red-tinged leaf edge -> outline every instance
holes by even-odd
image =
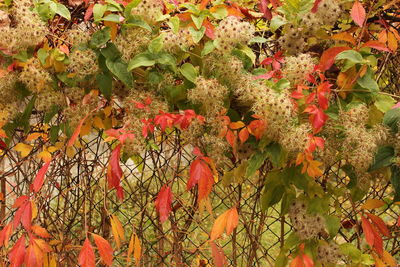
[[[378,229],[382,235],[383,235],[390,238],[391,236],[391,234],[384,221],[379,217],[375,215],[370,213],[366,213],[366,214],[368,217]]]
[[[82,267],[94,267],[95,265],[95,256],[93,248],[88,238],[86,238],[83,245],[78,257],[78,264]]]
[[[92,233],[93,238],[97,248],[98,248],[100,256],[103,261],[106,265],[111,266],[113,261],[113,250],[109,242],[102,237],[96,234]]]
[[[78,137],[81,130],[81,128],[83,124],[89,115],[88,113],[79,123],[70,139],[69,140],[67,144],[68,148],[69,147],[73,146],[77,138]]]
[[[320,59],[319,65],[319,69],[322,71],[326,71],[334,64],[336,56],[340,53],[347,50],[350,50],[351,48],[347,46],[344,46],[340,47],[333,47],[328,49],[324,51]]]
[[[374,231],[371,224],[370,223],[364,216],[361,217],[362,221],[362,228],[367,242],[372,248],[374,245]]]
[[[321,1],[322,3],[322,0],[315,0],[314,4],[311,10],[312,13],[316,13],[318,10],[318,8]]]
[[[46,174],[51,162],[52,161],[49,161],[45,163],[38,172],[36,176],[34,181],[33,182],[31,190],[32,190],[36,193],[39,192],[43,185],[44,181],[45,174]]]
[[[362,27],[365,21],[366,16],[366,12],[364,8],[361,3],[357,0],[356,0],[353,5],[352,9],[351,10],[351,16],[354,21],[358,26]]]
[[[160,218],[160,222],[163,223],[167,220],[172,209],[171,206],[173,197],[172,192],[170,187],[166,185],[164,185],[159,192],[157,196],[157,198],[155,202],[156,208],[159,214]]]
[[[210,241],[211,251],[212,249],[212,255],[215,267],[221,267],[226,266],[227,262],[223,251],[214,241]]]
[[[389,48],[386,47],[386,45],[378,41],[374,40],[371,40],[367,42],[362,45],[362,47],[369,47],[377,50],[386,52],[390,52]]]

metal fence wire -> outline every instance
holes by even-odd
[[[211,197],[212,214],[208,211],[199,212],[196,191],[186,191],[189,164],[193,157],[190,148],[181,146],[180,134],[177,130],[158,137],[154,140],[158,147],[148,149],[139,157],[127,160],[122,164],[124,175],[122,184],[125,192],[123,201],[118,200],[115,192],[107,189],[105,176],[111,148],[103,139],[102,133],[81,138],[81,146],[72,157],[60,152],[47,173],[48,179],[36,204],[38,210],[37,223],[48,230],[51,235],[51,241],[59,266],[76,266],[79,247],[85,238],[85,224],[90,232],[96,233],[113,242],[110,220],[110,215],[117,216],[125,230],[125,238],[120,249],[115,252],[114,266],[126,266],[126,253],[130,236],[133,231],[139,236],[142,248],[141,266],[213,266],[211,252],[208,240],[214,218],[236,204],[240,215],[239,225],[232,235],[223,237],[219,244],[223,249],[230,266],[272,266],[285,239],[291,230],[290,220],[279,215],[279,206],[262,213],[260,202],[264,178],[270,169],[268,162],[260,169],[259,175],[235,185],[224,186],[221,181],[215,184]],[[1,205],[1,221],[3,226],[11,220],[16,209],[11,208],[17,196],[29,193],[29,187],[41,164],[32,151],[29,157],[22,158],[14,150],[8,149],[1,157],[2,169],[0,175],[1,191],[4,196]],[[174,195],[172,214],[167,222],[160,224],[154,203],[155,198],[161,187],[171,178]],[[353,220],[356,215],[349,207],[350,199],[337,199],[340,209],[339,214],[343,222]],[[390,193],[391,187],[379,184],[371,188],[367,198],[386,199]],[[342,226],[338,242],[355,242],[357,238],[356,232]],[[395,238],[386,242],[386,249],[395,255],[399,255],[399,241]],[[347,178],[331,169],[327,175],[339,185],[346,182]],[[385,220],[394,221],[399,211],[390,207],[383,214]],[[20,233],[16,232],[12,238],[15,242]],[[14,144],[19,143],[21,135],[15,138]]]

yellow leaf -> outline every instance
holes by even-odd
[[[215,221],[213,225],[210,237],[212,241],[220,237],[224,231],[227,223],[227,221],[229,214],[229,210],[219,216]]]
[[[140,261],[141,257],[141,246],[140,241],[136,233],[133,233],[131,237],[128,249],[127,261],[129,264],[130,260],[130,256],[131,256],[133,252],[133,256],[135,260],[136,265],[139,266]]]
[[[124,241],[125,239],[124,234],[124,230],[121,223],[118,218],[115,215],[111,215],[110,219],[111,223],[112,231],[114,238],[116,242],[117,248],[119,249],[121,245],[121,240]]]
[[[112,109],[111,111],[111,106],[108,106],[104,108],[103,111],[106,116],[107,117],[109,117],[111,115]]]
[[[395,36],[392,32],[388,32],[388,46],[391,51],[394,52],[397,50],[398,46],[398,42]]]
[[[51,153],[46,150],[44,150],[38,154],[38,158],[42,159],[45,162],[47,162],[51,160]]]
[[[36,218],[38,213],[38,210],[36,205],[34,201],[31,201],[32,215],[32,220]]]
[[[97,116],[93,119],[93,126],[94,126],[100,129],[105,129],[105,127],[101,118]]]
[[[333,40],[337,40],[344,41],[348,42],[354,45],[356,45],[356,41],[352,35],[350,33],[346,32],[342,32],[337,34],[336,34],[331,37]]]
[[[41,133],[35,132],[37,133],[32,133],[27,136],[25,140],[28,141],[30,141],[38,139],[39,137],[43,137],[41,138],[46,139],[47,135],[43,133]]]
[[[51,153],[53,153],[57,151],[58,150],[60,149],[55,146],[51,146],[47,148],[47,151]]]
[[[389,252],[385,251],[384,251],[382,256],[382,260],[384,261],[387,266],[394,267],[398,266],[396,260],[394,258]]]
[[[82,136],[88,135],[90,132],[92,128],[92,121],[88,119],[82,126],[80,130],[80,131],[79,135]]]
[[[73,158],[75,154],[75,149],[72,147],[67,147],[66,150],[66,154],[69,158]]]
[[[361,209],[370,209],[368,210],[379,208],[386,204],[384,201],[376,199],[368,199],[361,207]]]
[[[15,150],[19,152],[20,152],[22,157],[25,157],[29,155],[33,148],[33,146],[26,144],[22,143],[18,143],[14,148],[14,150]]]

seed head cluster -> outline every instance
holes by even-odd
[[[254,26],[247,22],[241,21],[237,18],[232,16],[228,16],[228,17],[221,21],[218,27],[215,32],[215,35],[218,42],[219,49],[224,52],[229,53],[233,47],[237,44],[243,43],[247,43],[251,39],[253,38],[255,31]]]
[[[27,62],[22,70],[19,75],[19,80],[26,85],[26,86],[31,92],[38,93],[43,92],[41,91],[51,90],[52,79],[48,71],[43,68],[40,62],[37,58],[32,58]]]
[[[164,10],[163,4],[161,0],[142,0],[137,7],[132,9],[131,12],[132,15],[137,15],[142,17],[145,21],[151,25],[155,24],[159,18],[163,13],[163,8]]]
[[[282,71],[283,72],[283,76],[287,79],[294,85],[299,84],[305,81],[307,76],[307,74],[312,73],[314,68],[315,63],[313,58],[312,58],[310,54],[300,54],[296,56],[290,56],[285,58],[285,65]]]
[[[185,50],[189,48],[194,44],[194,42],[191,35],[189,30],[187,29],[180,29],[177,34],[171,31],[168,31],[164,32],[163,37],[163,46],[166,51],[172,53],[177,53],[181,49]]]
[[[325,230],[325,221],[323,217],[317,214],[315,215],[307,213],[307,206],[305,202],[300,200],[296,200],[296,201],[292,203],[289,209],[289,216],[292,223],[294,227],[296,232],[300,239],[304,240],[316,238],[321,234],[324,234]]]
[[[332,242],[326,243],[328,242],[323,242],[325,243],[318,246],[317,255],[319,261],[324,264],[338,264],[340,260],[344,259],[343,258],[343,255],[340,250],[338,245],[336,243]]]
[[[78,79],[82,79],[89,75],[92,75],[98,72],[99,69],[97,61],[97,56],[93,50],[89,49],[83,51],[81,50],[75,50],[71,53],[69,58],[71,62],[68,66],[69,70],[73,73],[75,74]]]
[[[118,49],[122,54],[122,59],[127,62],[131,59],[136,55],[143,51],[149,43],[151,39],[148,31],[144,29],[131,27],[132,28],[128,28],[116,37],[115,44]]]

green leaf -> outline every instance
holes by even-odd
[[[379,148],[374,158],[374,160],[371,166],[370,167],[369,171],[373,171],[381,168],[389,166],[392,162],[392,161],[395,156],[395,152],[393,147],[389,146],[385,146],[383,147],[379,147]]]
[[[109,14],[100,20],[105,21],[107,21],[119,23],[120,21],[120,15],[116,14]]]
[[[205,17],[204,15],[196,16],[192,14],[191,17],[197,29],[200,29],[201,28]]]
[[[384,113],[390,110],[396,103],[396,102],[391,96],[380,94],[379,94],[376,96],[376,100],[374,104],[380,111]]]
[[[176,58],[170,54],[166,53],[159,53],[156,62],[163,65],[167,65],[171,66],[173,71],[176,72]]]
[[[335,237],[339,230],[341,226],[341,224],[340,220],[337,216],[333,215],[325,215],[325,224],[329,233],[331,238]]]
[[[249,57],[253,65],[254,63],[255,65],[256,57],[256,56],[251,48],[247,46],[242,46],[240,49],[243,53]]]
[[[51,127],[49,132],[50,138],[50,142],[53,144],[55,144],[58,139],[59,133],[58,135],[60,128],[60,126],[56,125],[55,125]]]
[[[71,20],[71,15],[69,11],[66,6],[62,5],[64,4],[56,3],[57,6],[56,13],[65,18],[68,20]]]
[[[215,49],[215,45],[214,45],[213,41],[210,41],[206,42],[202,51],[201,54],[202,57],[210,53]]]
[[[396,201],[400,201],[400,167],[397,165],[393,164],[391,167],[391,183],[393,187],[395,192],[393,201],[396,202]]]
[[[342,59],[348,60],[354,63],[360,63],[364,60],[363,59],[362,55],[358,52],[354,50],[347,50],[340,53],[336,56],[336,60],[344,60]]]
[[[93,48],[99,48],[104,45],[110,40],[111,36],[111,31],[110,27],[105,27],[105,28],[98,31],[93,34],[91,39],[90,42],[90,46]]]
[[[59,109],[60,109],[58,105],[52,105],[52,106],[49,112],[46,113],[44,117],[44,121],[45,123],[49,123],[54,116],[58,113]]]
[[[128,71],[130,71],[136,68],[140,67],[145,66],[145,67],[152,66],[156,63],[156,61],[150,53],[147,52],[136,55],[133,59],[131,59],[128,65]]]
[[[95,4],[93,7],[93,17],[95,21],[97,21],[101,20],[101,19],[106,11],[107,10],[107,6],[105,5],[99,4]]]
[[[128,27],[137,26],[145,29],[149,31],[153,31],[152,30],[148,23],[143,20],[140,16],[132,16],[132,17],[128,19],[124,25],[124,26]]]
[[[377,83],[373,78],[373,74],[374,75],[371,69],[368,69],[368,70],[365,75],[357,80],[357,82],[360,86],[373,92],[377,92],[379,91],[379,87]]]
[[[157,38],[153,39],[149,45],[148,49],[151,53],[155,54],[161,51],[161,50],[163,46],[163,36],[158,36]]]
[[[183,76],[188,80],[194,83],[198,75],[196,70],[193,65],[189,63],[185,63],[180,67],[180,71]]]
[[[124,12],[124,16],[125,18],[129,18],[131,15],[131,10],[136,7],[137,7],[142,0],[132,0],[125,8]]]
[[[257,37],[253,37],[249,42],[249,44],[258,43],[264,43],[268,40],[266,38],[259,36],[255,36]]]
[[[167,24],[176,35],[179,32],[180,22],[179,18],[177,16],[173,16],[175,17],[170,18],[169,22],[167,22]]]
[[[45,65],[46,64],[46,60],[49,55],[48,51],[42,48],[40,48],[37,52],[37,56],[40,61],[42,65]]]
[[[115,60],[121,57],[121,54],[117,47],[116,47],[114,43],[107,43],[107,46],[104,48],[100,49],[100,52],[106,59],[114,61]]]
[[[383,119],[383,123],[389,127],[390,127],[393,132],[396,133],[399,131],[398,127],[400,120],[400,108],[395,108],[390,110],[385,113]]]
[[[100,73],[96,75],[96,80],[100,90],[103,95],[109,100],[110,100],[112,93],[112,80],[113,80],[111,75],[107,73]]]
[[[279,143],[273,142],[266,147],[265,150],[268,155],[270,160],[271,160],[272,164],[275,168],[282,167],[286,160],[287,154]]]
[[[192,37],[194,42],[197,43],[202,39],[205,33],[206,29],[204,26],[201,26],[201,27],[198,31],[196,30],[192,27],[189,28],[189,31]]]
[[[340,251],[345,255],[349,256],[352,261],[359,262],[361,259],[362,252],[358,249],[356,248],[354,244],[348,243],[344,243],[339,246]]]
[[[274,32],[280,27],[283,25],[285,25],[287,22],[282,16],[276,15],[272,18],[270,25],[270,28],[272,32]]]
[[[106,65],[109,70],[120,80],[126,85],[129,87],[133,87],[133,78],[132,73],[127,70],[128,66],[127,64],[120,59],[114,61],[106,59]]]
[[[281,200],[283,195],[285,191],[285,187],[282,184],[274,186],[270,184],[269,185],[264,187],[264,192],[262,196],[261,197],[261,202],[262,210],[265,211],[270,207],[274,206],[276,204]]]
[[[269,154],[266,152],[262,152],[258,151],[258,152],[252,155],[248,162],[248,166],[246,172],[246,177],[250,177],[262,166],[264,162],[268,157]]]
[[[214,12],[212,12],[212,16],[217,19],[221,20],[228,16],[228,11],[225,6],[220,6],[216,7],[215,5],[213,6],[217,8],[214,8]]]

